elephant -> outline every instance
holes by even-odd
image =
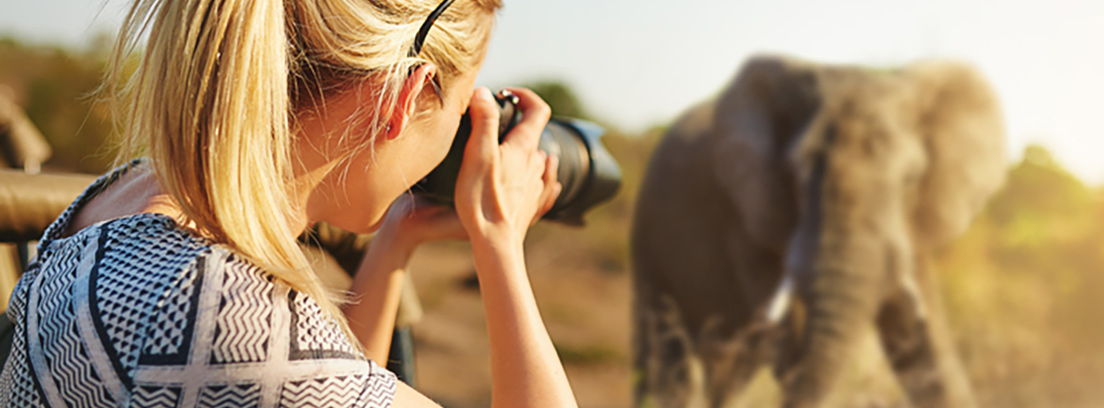
[[[1003,181],[1006,170],[1004,123],[996,96],[982,75],[966,63],[948,60],[925,60],[895,69],[819,64],[785,56],[761,55],[750,58],[720,95],[692,107],[671,125],[653,152],[638,195],[632,229],[634,392],[637,406],[721,406],[739,396],[755,371],[768,366],[781,391],[785,408],[822,407],[844,369],[854,360],[860,332],[874,328],[884,355],[908,401],[916,407],[975,407],[976,403],[942,309],[932,258],[935,251],[962,233]]]

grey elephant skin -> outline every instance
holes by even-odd
[[[990,195],[1001,186],[1006,169],[1003,122],[996,97],[982,76],[968,65],[950,61],[927,61],[892,70],[816,64],[784,57],[762,56],[750,59],[718,97],[695,106],[673,124],[654,152],[639,195],[632,234],[634,281],[634,351],[637,405],[670,407],[719,406],[738,397],[756,369],[768,365],[780,385],[784,407],[822,407],[845,367],[854,360],[859,333],[872,325],[897,379],[913,407],[973,407],[977,405],[955,351],[942,310],[931,260],[933,251],[963,232]]]

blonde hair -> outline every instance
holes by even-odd
[[[356,141],[358,146],[370,145],[381,125],[387,122],[408,72],[424,63],[437,65],[440,83],[449,84],[457,75],[475,69],[501,0],[459,0],[434,23],[419,56],[407,55],[418,29],[438,0],[135,0],[124,22],[104,79],[104,93],[122,101],[127,124],[119,162],[146,153],[161,183],[199,232],[231,247],[296,290],[308,294],[352,336],[336,303],[342,299],[323,288],[297,245],[292,217],[300,212],[290,190],[295,115],[361,81],[377,81],[379,92],[373,106],[359,115],[370,124],[368,134]],[[143,35],[149,35],[141,61],[133,74],[126,74],[126,60],[134,53]]]

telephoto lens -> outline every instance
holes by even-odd
[[[621,177],[620,167],[600,141],[605,129],[593,123],[576,119],[552,118],[543,130],[539,142],[539,148],[548,154],[559,157],[558,179],[563,187],[553,206],[541,219],[579,226],[583,225],[583,214],[591,208],[614,197],[620,187]],[[453,203],[455,188],[464,153],[471,131],[470,115],[465,112],[452,145],[444,160],[413,188],[416,193],[442,203]],[[494,96],[500,108],[499,143],[521,120],[522,114],[516,107],[518,98],[507,90],[502,90]]]

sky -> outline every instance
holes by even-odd
[[[1104,0],[697,0],[505,0],[478,83],[493,87],[559,79],[570,85],[593,115],[631,133],[670,122],[689,106],[720,92],[750,55],[764,53],[788,55],[814,61],[892,67],[925,58],[954,58],[972,63],[989,79],[1001,100],[1008,132],[1008,152],[1015,161],[1027,144],[1038,143],[1048,147],[1062,164],[1091,185],[1104,184],[1104,35]],[[100,32],[113,31],[121,19],[125,2],[96,0],[0,0],[0,33],[40,43],[80,46]]]

